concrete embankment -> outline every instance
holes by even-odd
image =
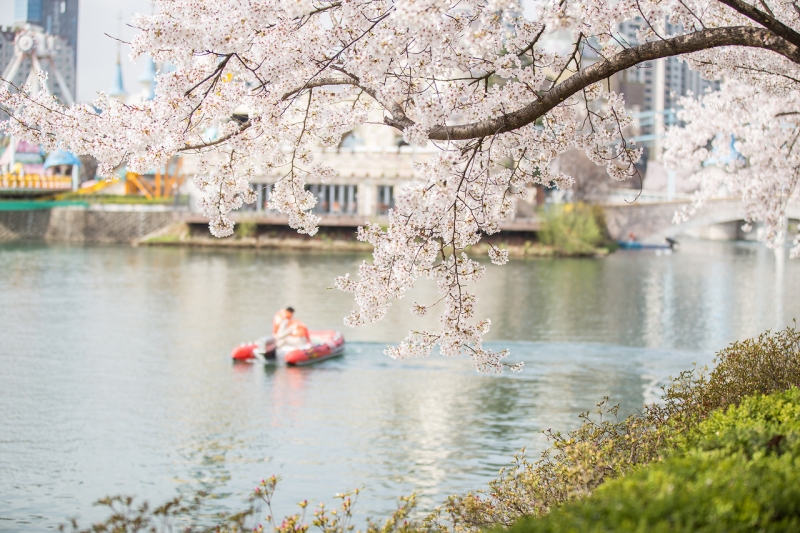
[[[270,220],[266,223],[246,219],[238,220],[235,235],[221,240],[210,235],[207,223],[199,220],[196,216],[188,216],[141,239],[137,244],[152,246],[180,246],[226,248],[287,249],[295,250],[352,251],[370,253],[373,249],[371,245],[357,240],[354,226],[321,225],[317,234],[313,237],[299,234],[284,222]],[[511,257],[547,257],[563,255],[553,248],[537,242],[533,232],[508,230],[498,235],[486,236],[480,244],[471,248],[472,253],[483,254],[488,252],[490,244],[500,248],[507,249]],[[602,249],[598,254],[603,255]]]
[[[0,242],[20,240],[36,240],[95,243],[134,243],[145,236],[170,225],[180,218],[180,213],[167,206],[113,205],[86,205],[46,206],[40,208],[0,210]]]
[[[372,245],[356,240],[355,226],[364,220],[352,221],[347,217],[331,217],[323,222],[317,235],[313,237],[299,234],[278,217],[256,219],[238,215],[236,235],[223,239],[218,239],[210,235],[207,223],[202,217],[167,206],[113,204],[55,205],[51,202],[28,208],[0,209],[0,242],[20,240],[39,240],[55,242],[94,243],[121,243],[154,246],[178,246],[228,248],[242,248],[372,252]],[[563,255],[551,247],[536,242],[535,234],[524,225],[525,230],[510,228],[498,235],[487,236],[482,243],[472,249],[472,253],[481,254],[488,252],[489,245],[507,249],[512,257],[535,257]]]
[[[310,250],[371,251],[371,246],[355,239],[355,228],[347,227],[321,227],[317,235],[313,237],[299,234],[286,225],[270,225],[238,224],[234,236],[220,239],[210,235],[207,222],[197,222],[194,218],[188,217],[189,222],[183,220],[177,221],[140,239],[136,244],[151,246],[178,246],[224,248],[270,248]]]

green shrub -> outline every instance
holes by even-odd
[[[510,533],[544,532],[620,532],[698,531],[713,532],[760,531],[800,531],[800,388],[769,395],[746,398],[740,405],[717,411],[681,441],[676,451],[666,460],[643,468],[621,479],[609,482],[588,499],[568,505],[543,518],[523,519],[510,529]]]
[[[256,222],[251,220],[245,220],[238,223],[235,228],[236,236],[240,238],[249,238],[255,236],[256,232],[257,226]]]
[[[713,413],[693,431],[679,442],[679,450],[696,449],[705,452],[719,452],[727,455],[742,454],[749,458],[763,453],[774,452],[779,454],[788,449],[796,449],[800,452],[800,389],[795,387],[786,391],[764,396],[759,395],[750,397],[737,406],[732,406],[726,410],[718,410]]]
[[[606,244],[608,240],[605,234],[605,225],[602,218],[602,211],[596,207],[592,207],[581,204],[569,204],[562,206],[551,206],[545,211],[541,229],[537,235],[541,243],[555,247],[558,252],[569,255],[593,255],[598,248]]]
[[[109,204],[137,204],[160,205],[165,204],[170,205],[175,202],[175,198],[171,197],[155,198],[149,199],[143,196],[135,195],[122,195],[90,194],[66,193],[58,196],[59,200],[74,200],[85,201],[90,203]],[[179,201],[186,197],[179,198]],[[181,203],[185,204],[185,200]]]
[[[774,334],[770,332],[763,333],[756,338],[738,342],[719,353],[715,361],[716,365],[705,385],[688,389],[682,393],[685,402],[695,405],[700,415],[713,409],[723,408],[738,403],[742,397],[757,394],[768,394],[794,386],[800,388],[800,333],[793,327]]]
[[[554,444],[534,463],[523,457],[516,457],[511,467],[501,471],[499,477],[490,483],[488,490],[450,497],[436,521],[451,523],[455,531],[472,531],[498,525],[509,526],[522,516],[541,516],[568,502],[588,496],[605,482],[623,476],[642,465],[659,460],[676,447],[679,439],[684,437],[712,412],[738,403],[747,396],[785,390],[800,383],[800,333],[792,327],[777,333],[766,332],[757,338],[735,343],[718,353],[714,361],[717,365],[709,375],[705,369],[686,370],[664,388],[661,402],[645,405],[641,412],[620,419],[619,409],[606,399],[598,405],[596,417],[584,412],[582,427],[569,433],[547,432]]]

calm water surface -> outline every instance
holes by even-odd
[[[659,384],[694,362],[705,363],[726,343],[785,325],[800,314],[800,263],[755,244],[688,242],[679,253],[619,252],[606,259],[514,261],[504,267],[489,266],[490,276],[478,287],[480,316],[490,316],[495,324],[490,337],[495,348],[510,347],[512,361],[526,361],[523,374],[494,377],[476,375],[466,358],[393,361],[382,354],[383,348],[422,323],[405,309],[415,300],[433,301],[435,289],[424,285],[394,308],[382,324],[344,332],[349,342],[345,357],[305,369],[231,364],[226,357],[234,345],[266,333],[276,308],[293,304],[299,317],[314,328],[338,328],[353,304],[347,295],[329,289],[334,275],[355,270],[363,255],[27,245],[0,245],[0,531],[46,530],[75,515],[85,524],[105,515],[90,504],[106,494],[132,494],[156,502],[202,490],[214,495],[202,513],[241,509],[251,488],[264,476],[281,475],[276,511],[288,515],[298,500],[329,501],[334,493],[364,486],[358,506],[359,515],[386,516],[397,496],[417,491],[428,509],[449,494],[482,487],[523,446],[536,453],[546,447],[542,429],[576,427],[577,415],[610,393],[630,411],[657,397]]]

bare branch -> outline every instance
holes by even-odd
[[[327,86],[346,85],[354,86],[358,87],[372,95],[373,95],[373,91],[359,85],[359,80],[353,77],[347,78],[326,77],[324,78],[316,78],[304,84],[303,86],[288,92],[282,96],[281,100],[286,100],[290,98],[303,90]]]
[[[187,145],[177,151],[182,152],[210,147],[221,144],[242,133],[246,130],[252,125],[251,120],[240,127],[240,129],[227,135],[221,137],[215,140],[194,145]]]

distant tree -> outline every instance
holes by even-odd
[[[571,200],[575,202],[590,203],[599,203],[606,200],[611,189],[620,183],[609,179],[604,167],[598,165],[589,159],[584,152],[576,149],[570,149],[559,156],[557,160],[558,164],[558,171],[571,177],[573,182],[569,190],[571,194]]]
[[[86,181],[95,179],[96,175],[97,175],[98,163],[97,159],[90,155],[82,155],[78,158],[80,158],[81,164],[80,171],[80,175],[81,181]]]
[[[231,235],[234,226],[227,213],[256,198],[247,181],[259,169],[277,169],[283,177],[272,190],[270,207],[288,214],[290,226],[314,235],[318,220],[312,211],[316,198],[303,187],[308,176],[328,180],[334,172],[314,161],[314,146],[336,146],[343,134],[368,120],[370,112],[382,112],[385,124],[400,131],[410,145],[433,144],[440,150],[418,169],[416,179],[399,195],[387,229],[372,224],[358,230],[359,237],[375,246],[373,263],[360,266],[358,278],[339,277],[337,287],[354,293],[358,308],[345,321],[353,326],[382,319],[392,301],[402,297],[420,275],[437,281],[441,294],[439,328],[413,333],[389,354],[396,357],[425,356],[438,344],[442,355],[469,354],[479,371],[500,371],[504,354],[482,348],[481,340],[491,323],[474,319],[475,297],[466,286],[484,275],[484,267],[463,252],[514,214],[512,196],[525,197],[528,183],[570,186],[570,176],[552,171],[552,160],[569,149],[579,149],[617,181],[634,177],[641,150],[627,142],[623,134],[630,122],[622,96],[609,91],[608,77],[643,62],[678,55],[709,78],[726,78],[724,116],[707,116],[701,126],[692,121],[681,142],[671,145],[672,162],[691,155],[692,164],[702,159],[709,137],[755,118],[770,128],[771,135],[748,139],[751,169],[770,160],[781,169],[796,169],[797,89],[800,79],[800,14],[792,0],[535,0],[526,14],[517,0],[155,0],[153,14],[136,16],[132,55],[150,54],[156,62],[174,66],[158,75],[155,99],[132,107],[102,95],[92,104],[65,108],[44,93],[0,90],[0,106],[13,115],[5,130],[52,148],[59,146],[98,158],[103,176],[124,161],[132,171],[143,172],[181,152],[198,153],[205,173],[195,181],[207,194],[201,203],[215,236]],[[752,200],[749,218],[774,224],[775,193],[786,199],[794,194],[794,178],[749,172],[761,182],[741,193]],[[626,42],[617,29],[628,20],[640,25],[636,43]],[[497,265],[507,262],[507,252],[491,247],[488,255]],[[751,89],[748,102],[731,94],[734,83]],[[552,40],[570,40],[564,52],[553,51]],[[411,311],[423,315],[433,303],[415,303]],[[214,127],[220,133],[211,140],[205,134]],[[247,109],[247,116],[234,116],[236,109]]]

